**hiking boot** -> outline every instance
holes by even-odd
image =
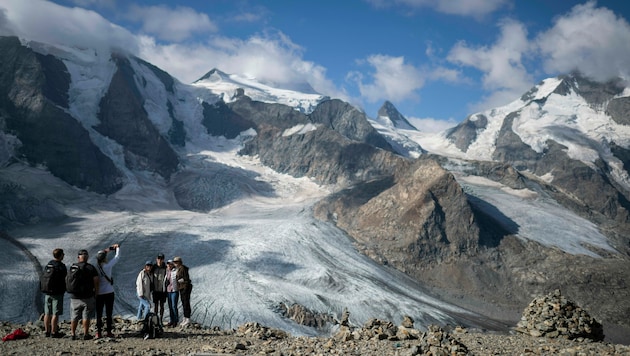
[[[101,339],[102,337],[101,332],[97,332],[95,335],[96,340],[97,339]]]
[[[89,340],[93,339],[93,336],[89,334],[85,334],[83,337],[83,340]]]
[[[51,334],[51,337],[54,338],[62,338],[66,335],[65,334],[61,332],[58,332]]]
[[[107,332],[106,337],[111,338],[115,338],[115,335],[111,332]]]
[[[72,335],[71,338],[73,340],[77,340],[78,339],[76,335]]]

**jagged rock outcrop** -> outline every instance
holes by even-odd
[[[394,152],[394,150],[384,137],[377,132],[368,122],[365,114],[349,104],[337,99],[325,101],[319,104],[309,116],[310,120],[316,124],[322,124],[330,128],[351,140],[361,142],[392,152]]]
[[[332,220],[358,242],[369,256],[395,267],[412,275],[421,274],[421,265],[464,254],[474,253],[478,246],[479,230],[466,196],[451,174],[432,160],[417,160],[414,164],[392,176],[355,185],[323,200],[314,207],[315,217]]]
[[[266,104],[244,97],[228,105],[235,115],[252,122],[257,132],[256,136],[246,142],[240,153],[245,155],[258,156],[262,163],[277,171],[290,174],[296,177],[309,176],[324,184],[338,184],[342,186],[391,174],[406,164],[405,159],[385,150],[380,149],[369,143],[375,140],[375,134],[382,139],[374,130],[351,131],[353,127],[369,125],[359,111],[348,105],[339,104],[334,100],[320,103],[314,113],[308,116],[286,106],[278,104]],[[293,129],[302,126],[301,130]]]
[[[62,61],[50,55],[41,55],[21,45],[18,39],[13,37],[0,37],[0,115],[8,131],[17,137],[20,142],[17,151],[18,158],[34,165],[43,165],[54,175],[79,188],[106,194],[113,193],[122,187],[122,176],[111,160],[91,141],[88,131],[76,120],[67,113],[70,76]]]
[[[446,137],[454,142],[457,148],[465,152],[467,151],[469,146],[477,139],[478,131],[487,128],[487,117],[482,114],[476,114],[468,117],[461,123],[446,132]]]
[[[325,313],[321,313],[312,311],[302,305],[295,303],[289,305],[285,303],[279,303],[277,308],[279,313],[301,325],[312,327],[318,329],[322,329],[336,322],[332,315]]]
[[[536,298],[530,303],[524,311],[522,317],[514,330],[537,337],[543,336],[551,338],[564,337],[569,339],[584,338],[600,341],[604,339],[603,327],[599,322],[589,315],[589,313],[561,294],[559,289],[545,296]]]
[[[377,115],[381,117],[388,117],[394,126],[394,127],[403,129],[408,130],[417,130],[396,108],[391,102],[385,101],[384,103],[378,111]]]

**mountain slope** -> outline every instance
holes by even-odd
[[[510,105],[474,115],[452,130],[434,138],[394,123],[404,123],[393,106],[385,105],[387,116],[371,119],[348,103],[314,94],[275,88],[214,70],[193,85],[182,84],[151,64],[129,55],[24,42],[6,37],[3,55],[12,54],[2,81],[0,194],[3,198],[0,225],[40,260],[46,260],[54,247],[99,249],[122,240],[126,253],[115,276],[119,281],[117,311],[128,316],[135,312],[133,282],[141,264],[159,252],[182,256],[194,275],[194,320],[228,328],[245,321],[256,321],[302,334],[326,332],[332,325],[318,331],[285,318],[278,305],[297,303],[317,313],[337,316],[347,307],[357,324],[376,316],[396,321],[409,313],[420,326],[431,322],[454,323],[500,329],[517,320],[519,311],[535,296],[556,288],[593,311],[594,316],[623,331],[627,325],[630,293],[625,284],[629,277],[625,165],[629,136],[624,125],[625,91],[615,83],[601,85],[573,76],[547,80]],[[9,305],[0,310],[8,319],[36,317],[34,312],[12,315],[24,305]],[[14,283],[18,278],[11,264],[0,269],[0,284]],[[6,258],[27,264],[20,251],[4,242]],[[31,301],[34,278],[19,280]],[[95,152],[90,160],[72,160],[83,152]],[[33,79],[15,81],[16,73]],[[93,176],[92,165],[102,168]]]

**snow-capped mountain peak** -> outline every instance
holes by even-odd
[[[192,84],[195,86],[204,88],[219,96],[226,102],[234,101],[239,95],[239,89],[243,89],[243,94],[249,97],[253,100],[269,103],[278,103],[293,107],[297,110],[307,114],[311,113],[317,105],[321,102],[330,98],[317,93],[307,84],[301,85],[299,90],[295,90],[291,88],[282,88],[275,85],[271,85],[260,82],[256,78],[235,74],[228,74],[216,68],[210,71]]]
[[[413,125],[406,120],[406,119],[397,109],[391,102],[385,101],[379,110],[377,114],[377,121],[378,121],[385,126],[392,126],[399,129],[408,130],[417,130]]]

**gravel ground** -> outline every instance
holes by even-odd
[[[140,327],[137,323],[123,320],[116,320],[116,337],[93,340],[72,340],[69,334],[69,323],[62,323],[61,330],[69,335],[59,339],[45,337],[41,322],[19,325],[7,323],[0,323],[0,330],[3,336],[20,327],[30,335],[25,339],[6,341],[0,344],[0,355],[200,355],[398,355],[430,355],[420,348],[421,340],[391,340],[378,338],[342,341],[339,337],[316,338],[312,337],[293,337],[279,330],[269,329],[254,323],[245,324],[234,330],[226,331],[204,328],[194,325],[186,329],[166,328],[161,338],[144,340],[138,331]],[[463,344],[469,353],[457,354],[481,355],[630,355],[630,346],[610,344],[601,342],[575,341],[560,339],[538,338],[520,334],[499,334],[457,329],[449,333],[449,338]]]

